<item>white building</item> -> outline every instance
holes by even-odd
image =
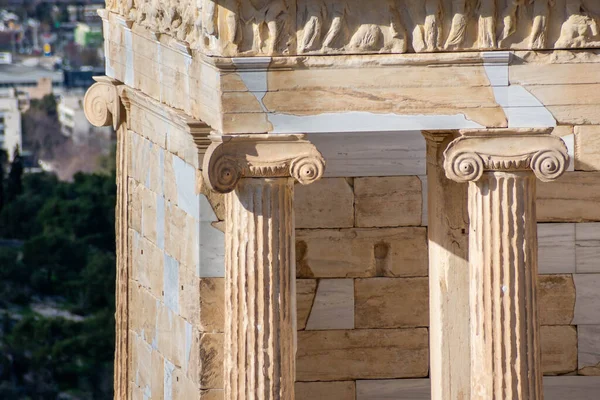
[[[19,100],[15,89],[11,88],[0,88],[0,148],[6,151],[10,159],[12,159],[16,148],[22,149],[22,138],[21,115],[19,107]]]
[[[80,143],[87,142],[93,134],[96,137],[102,137],[109,139],[113,132],[112,127],[95,127],[89,123],[85,116],[83,108],[83,93],[70,93],[61,95],[58,100],[57,107],[58,118],[61,125],[62,134],[73,139],[74,143]]]

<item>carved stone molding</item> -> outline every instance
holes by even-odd
[[[600,4],[594,0],[338,0],[135,0],[107,0],[106,8],[150,30],[158,35],[165,34],[187,44],[192,48],[213,55],[225,56],[250,55],[393,53],[509,49],[538,49],[591,48],[600,46],[600,30],[598,23]]]
[[[546,130],[539,134],[533,133],[519,134],[515,132],[506,132],[502,130],[490,131],[485,134],[478,134],[486,131],[463,131],[466,135],[455,140],[449,145],[444,154],[445,158],[444,165],[447,178],[459,182],[477,181],[481,178],[484,171],[515,171],[532,170],[540,181],[551,181],[562,175],[568,166],[569,162],[566,145],[559,137],[553,136]]]
[[[236,186],[240,179],[244,177],[262,177],[266,178],[285,177],[292,177],[302,184],[309,184],[319,179],[323,176],[325,165],[324,159],[314,145],[304,139],[303,135],[274,135],[259,134],[255,135],[223,136],[211,136],[213,142],[206,151],[203,163],[203,171],[206,181],[211,189],[223,193],[231,192]]]
[[[96,82],[87,91],[84,97],[84,112],[89,122],[93,125],[98,127],[107,126],[111,126],[116,130],[122,121],[121,120],[124,115],[123,105],[120,96],[118,87],[122,83],[111,78],[104,76],[92,77]]]

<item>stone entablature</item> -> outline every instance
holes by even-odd
[[[107,9],[120,14],[130,21],[146,27],[158,34],[167,34],[186,44],[191,48],[214,56],[245,56],[323,54],[391,53],[511,49],[553,49],[599,47],[600,43],[600,31],[597,20],[600,13],[600,4],[592,0],[354,0],[173,0],[166,1],[148,0],[107,0]]]

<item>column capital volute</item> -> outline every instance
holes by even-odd
[[[569,158],[566,146],[560,137],[551,134],[552,129],[490,129],[486,130],[464,130],[460,132],[462,136],[456,139],[449,144],[444,153],[444,167],[446,175],[449,179],[459,182],[479,181],[484,171],[500,171],[511,172],[532,170],[539,179],[544,182],[551,181],[561,176],[569,166]]]
[[[204,180],[212,190],[222,193],[228,193],[235,189],[238,182],[241,178],[264,178],[291,177],[303,184],[309,184],[321,178],[325,168],[325,160],[315,146],[302,135],[286,135],[252,134],[250,135],[213,135],[209,136],[212,142],[204,154],[203,165]]]
[[[119,87],[123,83],[106,76],[97,76],[92,78],[96,81],[87,91],[84,97],[84,112],[89,122],[93,125],[99,127],[112,125],[115,130],[118,128],[125,116],[124,107],[120,96]]]

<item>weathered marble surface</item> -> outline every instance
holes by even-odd
[[[398,379],[394,380],[359,380],[356,384],[356,400],[430,400],[430,383],[428,379]],[[597,400],[600,389],[600,377],[590,377],[562,376],[560,377],[545,377],[543,381],[544,385],[544,398],[547,400],[563,400],[567,399],[588,400]]]
[[[191,47],[213,55],[229,56],[242,55],[267,55],[428,52],[485,49],[541,49],[595,47],[600,43],[600,32],[596,19],[600,12],[600,4],[592,0],[481,0],[375,0],[367,2],[360,0],[168,0],[107,0],[107,9],[122,15],[127,20],[145,27],[158,34],[167,34]]]

